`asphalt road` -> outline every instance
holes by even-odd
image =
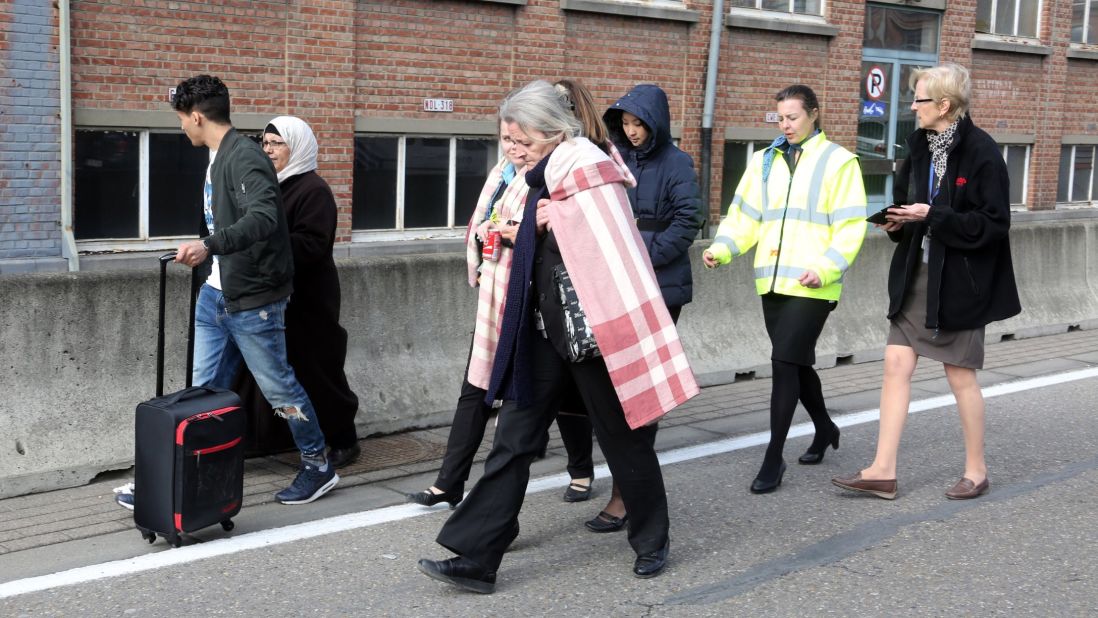
[[[844,427],[840,447],[815,468],[794,463],[810,438],[791,438],[785,455],[790,467],[779,492],[758,497],[746,491],[765,447],[755,446],[664,466],[672,517],[671,564],[661,577],[639,581],[630,574],[633,556],[623,533],[598,535],[584,531],[581,523],[596,512],[610,492],[608,478],[596,481],[597,496],[589,503],[563,504],[559,488],[528,495],[521,517],[522,533],[501,567],[495,595],[467,594],[424,577],[415,568],[416,559],[450,557],[433,539],[449,511],[437,510],[423,515],[156,569],[0,598],[0,616],[176,616],[180,615],[307,616],[549,616],[788,616],[799,615],[878,616],[1032,615],[1051,616],[1098,615],[1098,426],[1095,422],[1098,377],[988,399],[988,453],[992,491],[976,501],[952,502],[942,496],[963,471],[962,440],[955,407],[947,406],[910,415],[901,452],[900,497],[893,502],[845,493],[829,484],[830,477],[859,470],[872,457],[877,427],[875,421]],[[354,492],[369,492],[369,486],[348,489],[332,507],[355,502]]]

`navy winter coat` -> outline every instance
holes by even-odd
[[[670,116],[666,94],[656,85],[642,84],[635,87],[615,103],[603,116],[612,139],[638,183],[636,187],[628,190],[629,198],[641,235],[648,250],[667,307],[683,306],[692,300],[692,277],[688,251],[701,225],[699,192],[692,158],[671,143]],[[622,112],[633,114],[649,129],[649,139],[638,148],[634,148],[622,131]]]

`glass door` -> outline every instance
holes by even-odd
[[[880,5],[868,4],[863,39],[863,56],[860,85],[860,108],[856,152],[860,158],[870,211],[881,208],[891,201],[893,175],[899,161],[906,157],[906,138],[916,127],[911,105],[914,97],[908,81],[914,68],[936,65],[940,26],[940,13]]]

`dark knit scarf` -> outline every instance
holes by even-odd
[[[948,154],[949,148],[953,141],[959,121],[955,121],[940,133],[926,132],[927,138],[936,180],[935,189],[940,188],[941,183],[946,174]]]
[[[533,316],[532,287],[534,258],[537,244],[537,202],[548,196],[545,186],[544,172],[550,157],[546,156],[525,175],[525,180],[530,189],[514,244],[503,318],[485,401],[489,406],[496,400],[516,400],[520,406],[528,405],[532,387],[529,347],[533,333]]]

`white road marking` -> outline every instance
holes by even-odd
[[[271,529],[116,561],[76,568],[47,575],[16,580],[0,584],[0,599],[106,578],[122,576],[234,553],[422,516],[439,509],[424,509],[421,505],[402,504]],[[759,432],[733,438],[663,452],[659,456],[662,466],[767,444],[770,432]],[[1003,383],[982,389],[985,399],[1098,376],[1097,367],[1087,369]],[[566,472],[532,480],[527,489],[528,495],[566,486],[570,480]],[[840,428],[878,421],[879,409],[873,409],[834,417],[835,422]],[[911,402],[910,414],[949,406],[956,402],[951,394]],[[803,423],[790,428],[789,438],[812,434],[812,423]],[[596,468],[596,475],[609,475],[607,467],[603,465]]]

